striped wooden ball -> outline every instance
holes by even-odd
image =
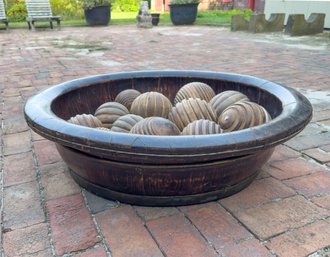
[[[215,93],[213,89],[208,85],[204,83],[200,82],[192,82],[187,84],[180,88],[180,89],[177,93],[174,100],[174,104],[176,104],[180,102],[185,99],[194,98],[198,98],[204,100],[208,103],[215,95]]]
[[[119,103],[115,102],[107,102],[98,107],[95,113],[95,116],[102,122],[102,126],[100,127],[105,127],[111,129],[113,123],[120,117],[129,113],[128,109],[123,105]]]
[[[172,105],[168,98],[163,95],[163,94],[156,92],[146,92],[137,97],[133,102],[131,108],[131,113],[134,114],[138,115],[144,118],[154,116],[166,118],[168,117],[168,114],[172,107]]]
[[[127,133],[129,133],[132,127],[138,122],[144,119],[140,116],[132,114],[128,114],[118,118],[113,124],[111,131]]]
[[[128,90],[124,90],[117,95],[115,99],[115,102],[122,103],[120,104],[124,105],[129,111],[133,102],[141,93],[138,91],[134,89],[126,89]]]
[[[259,125],[269,121],[271,117],[267,111],[260,105],[256,103],[252,102],[237,102],[224,110],[219,118],[219,123],[222,129],[227,132],[239,130]]]
[[[216,134],[221,133],[223,132],[220,126],[220,125],[213,121],[207,120],[197,120],[188,124],[183,130],[181,134],[182,135],[199,135]]]
[[[110,132],[111,130],[111,129],[103,127],[97,127],[96,129]]]
[[[218,94],[211,99],[210,104],[215,110],[218,118],[224,110],[231,105],[236,103],[240,101],[249,101],[248,97],[245,95],[237,91],[228,90]]]
[[[77,115],[73,117],[72,117],[67,121],[69,122],[78,125],[90,127],[95,128],[101,126],[102,126],[102,124],[100,120],[96,117],[90,114],[80,114],[82,115]]]
[[[167,119],[160,117],[150,117],[142,120],[135,124],[132,128],[130,132],[130,133],[134,134],[153,135],[164,136],[169,135],[173,136],[176,135],[180,135],[180,131],[176,125]]]
[[[190,123],[196,120],[203,119],[214,121],[216,121],[216,117],[215,110],[204,100],[199,99],[195,99],[189,98],[191,99],[185,99],[180,102],[176,104],[176,106],[172,108],[168,116],[171,121],[176,124],[181,131]]]

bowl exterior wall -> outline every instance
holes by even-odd
[[[211,198],[214,200],[233,194],[247,186],[258,174],[262,166],[269,158],[273,152],[273,148],[258,152],[254,154],[241,157],[191,165],[146,165],[117,162],[102,159],[91,156],[79,151],[57,144],[57,148],[61,156],[70,168],[72,176],[81,186],[91,190],[104,197],[132,204],[162,206],[170,205],[174,203],[182,205],[201,203],[207,201]],[[177,199],[171,202],[170,199]]]

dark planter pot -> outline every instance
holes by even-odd
[[[312,117],[312,107],[308,100],[297,91],[266,80],[244,75],[195,71],[170,71],[147,71],[107,74],[78,79],[53,86],[30,98],[25,105],[25,117],[28,125],[37,133],[55,143],[61,156],[68,166],[74,179],[84,188],[101,196],[132,204],[162,206],[168,206],[201,203],[225,197],[235,193],[249,185],[258,174],[263,164],[268,160],[276,146],[288,140],[303,130]],[[118,93],[125,89],[134,88],[141,92],[156,91],[162,92],[173,102],[177,92],[183,85],[195,81],[207,83],[217,93],[229,90],[236,90],[244,94],[252,101],[261,104],[270,114],[273,120],[262,125],[229,133],[194,136],[153,136],[103,131],[66,122],[69,118],[79,113],[94,113],[98,106],[106,102],[113,101]]]
[[[160,14],[158,13],[151,13],[152,19],[152,24],[153,26],[157,26],[159,22],[160,16]]]
[[[109,5],[106,5],[102,6],[98,6],[91,9],[86,9],[84,10],[85,16],[86,21],[88,25],[92,26],[103,25],[108,25],[111,17],[110,7]]]
[[[198,3],[195,3],[191,4],[183,4],[169,5],[170,9],[170,16],[171,20],[174,25],[189,25],[194,23],[196,19],[197,13]]]

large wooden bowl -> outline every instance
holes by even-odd
[[[143,71],[101,75],[74,80],[54,86],[30,98],[25,107],[25,117],[29,126],[40,135],[56,143],[59,153],[70,168],[72,176],[82,187],[104,197],[132,204],[162,206],[182,205],[205,202],[228,196],[246,187],[257,175],[261,167],[271,155],[276,145],[280,144],[298,134],[308,123],[312,116],[312,106],[304,96],[292,89],[266,80],[244,75],[209,72],[189,71]],[[100,104],[114,100],[117,94],[123,90],[132,88],[141,92],[156,91],[165,95],[173,102],[175,96],[180,87],[192,81],[204,82],[211,86],[217,94],[226,90],[237,90],[247,95],[249,99],[265,107],[272,117],[271,121],[265,124],[235,132],[219,134],[191,136],[152,136],[111,132],[75,125],[65,121],[77,114],[93,114]]]

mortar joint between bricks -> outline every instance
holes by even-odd
[[[0,200],[0,215],[1,231],[3,231],[3,217],[4,199],[4,189],[3,191],[4,183],[4,173],[3,162],[4,161],[0,162],[0,178],[1,176],[0,183],[1,184],[0,186],[1,194],[2,196]],[[0,248],[0,256],[2,256],[4,255],[3,246],[3,233],[1,233],[0,238],[0,243],[1,241]],[[1,151],[0,155],[2,160],[4,160],[4,157],[3,148],[4,147],[0,147],[0,151]],[[1,132],[3,128],[3,119],[1,114],[0,126]],[[2,146],[4,145],[3,141],[3,137],[0,138],[0,143]],[[2,101],[0,104],[3,106],[4,106],[4,99],[5,98],[1,97]],[[3,95],[3,90],[1,90],[0,94]]]
[[[88,202],[86,195],[84,193],[83,189],[81,189],[81,193],[84,200],[85,205],[88,211],[92,218],[92,220],[96,229],[100,242],[100,244],[104,249],[108,257],[112,257],[111,249],[110,248],[107,244],[105,240],[104,236],[97,222],[95,215],[93,214],[89,205]]]
[[[40,170],[35,151],[34,146],[32,139],[32,133],[30,128],[29,131],[30,131],[31,149],[32,153],[35,167],[36,175],[36,181],[38,185],[38,190],[42,208],[45,216],[45,220],[47,225],[48,231],[48,237],[51,249],[53,256],[56,256],[55,248],[54,243],[52,237],[52,231],[49,220],[49,214],[46,206],[46,202],[44,188],[41,182],[41,177]]]

